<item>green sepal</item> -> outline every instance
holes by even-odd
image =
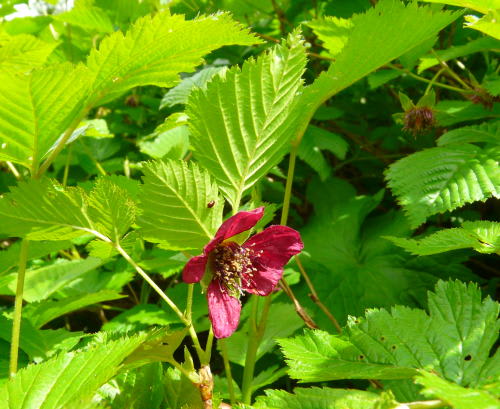
[[[421,97],[417,103],[417,107],[434,107],[436,103],[436,97],[435,93],[433,89],[430,90],[430,91],[426,93]]]
[[[411,99],[405,94],[401,92],[399,92],[399,97],[401,105],[404,111],[407,111],[415,107],[415,106]]]

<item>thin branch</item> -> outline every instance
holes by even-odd
[[[294,304],[295,309],[297,313],[309,328],[314,329],[320,329],[317,325],[305,310],[295,296],[291,288],[285,280],[281,278],[279,284],[282,289],[288,296]]]
[[[301,262],[297,254],[295,260],[300,272],[304,279],[311,292],[309,296],[314,303],[320,308],[332,323],[340,335],[342,333],[342,329],[337,320],[324,304],[321,301],[312,283]]]

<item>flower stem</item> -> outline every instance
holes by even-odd
[[[191,320],[184,315],[177,306],[149,276],[129,255],[118,243],[112,243],[117,250],[124,258],[137,272],[157,293],[170,307],[187,327],[200,361],[204,361],[205,353],[201,347],[197,334],[192,324]]]
[[[228,353],[226,344],[225,339],[219,339],[218,342],[222,355],[225,371],[226,378],[228,383],[228,389],[230,397],[230,401],[233,406],[236,402],[236,396],[234,388],[232,374],[230,365],[228,357]]]
[[[210,361],[211,357],[212,348],[214,337],[213,327],[211,325],[210,328],[205,348],[205,358],[203,363],[202,361],[202,365],[208,365]]]
[[[289,164],[286,182],[285,191],[283,202],[280,225],[286,225],[287,223],[289,211],[294,173],[296,159],[299,143],[293,144],[290,153],[289,160]]]
[[[22,312],[23,295],[26,267],[28,256],[29,241],[27,239],[23,239],[21,246],[20,252],[18,272],[16,290],[14,311],[11,343],[10,354],[9,371],[10,377],[13,377],[17,371],[20,336]]]
[[[389,63],[388,62],[387,66],[398,71],[406,73],[409,76],[417,80],[428,83],[431,83],[431,80],[428,79],[420,76],[407,69],[398,67],[399,66]],[[461,93],[469,93],[470,91],[466,89],[463,89],[445,84],[440,82],[434,82],[433,85],[439,87],[453,91]]]

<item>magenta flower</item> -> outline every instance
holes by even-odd
[[[240,316],[241,306],[239,298],[245,291],[250,293],[264,296],[270,294],[275,288],[283,273],[283,268],[292,256],[299,253],[304,247],[298,232],[286,226],[274,225],[251,237],[241,244],[236,236],[253,228],[263,215],[264,208],[260,207],[251,211],[242,211],[226,220],[220,227],[213,238],[204,248],[203,253],[190,259],[183,270],[183,280],[188,283],[199,282],[206,273],[210,281],[207,292],[209,315],[213,328],[215,337],[222,338],[230,336],[237,328]]]

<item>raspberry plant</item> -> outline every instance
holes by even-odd
[[[391,0],[344,2],[239,1],[77,0],[73,2],[7,0],[0,5],[0,369],[0,409],[124,408],[149,409],[220,408],[489,409],[499,407],[498,303],[494,301],[498,288],[500,155],[498,51],[500,40],[498,1],[411,1]]]

